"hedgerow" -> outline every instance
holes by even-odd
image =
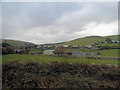
[[[119,83],[120,77],[119,70],[120,72],[120,67],[111,65],[95,65],[79,64],[75,64],[63,63],[53,62],[48,64],[44,64],[32,63],[34,62],[23,64],[17,61],[15,62],[14,60],[14,62],[3,64],[2,73],[3,77],[2,82],[3,80],[3,88],[116,88],[120,87]]]

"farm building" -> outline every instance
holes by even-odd
[[[59,46],[57,45],[54,47],[57,48]]]
[[[14,52],[17,53],[15,52],[19,53],[21,51],[19,49],[15,49]]]
[[[74,51],[73,50],[72,55],[77,56],[84,56],[82,55],[91,56],[96,56],[98,54],[94,52],[84,52],[78,51]]]
[[[120,43],[119,41],[116,41],[112,40],[113,43]]]
[[[45,48],[48,46],[46,45],[42,46]]]
[[[79,47],[82,47],[82,45],[79,45]]]
[[[85,53],[83,52],[78,51],[74,51],[73,50],[72,55],[77,56],[85,55]]]
[[[35,55],[39,55],[44,53],[38,52],[33,52],[30,54]]]
[[[65,48],[69,47],[69,46],[65,44],[65,45],[62,46],[65,47],[67,47]]]
[[[86,55],[89,56],[96,56],[98,54],[94,52],[86,52]]]
[[[79,46],[77,45],[72,45],[73,48],[77,48]]]
[[[38,48],[40,48],[40,46],[35,47]]]
[[[86,45],[86,48],[92,48],[92,45]]]
[[[54,54],[55,50],[46,50],[42,53],[45,54],[51,55]]]
[[[53,47],[53,45],[49,45],[47,46],[48,48]]]

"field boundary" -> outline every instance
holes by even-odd
[[[120,60],[120,58],[118,57],[111,57],[103,56],[105,57],[101,56],[86,56],[86,58],[97,59],[103,59],[110,60],[108,59],[113,60]]]

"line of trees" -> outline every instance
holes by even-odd
[[[111,39],[109,38],[108,37],[105,41],[108,43],[113,43]]]
[[[8,47],[2,47],[2,54],[14,54],[14,49],[15,51],[14,47],[10,46],[6,46]]]
[[[55,49],[55,54],[56,54],[60,56],[72,55],[72,52],[67,52],[65,47],[59,46]]]
[[[5,54],[29,54],[30,51],[28,47],[22,47],[22,48],[17,50],[17,48],[16,50],[14,46],[10,46],[10,45],[6,43],[2,43],[2,47],[0,48],[2,52],[3,56]]]
[[[119,44],[118,46],[98,46],[98,50],[102,50],[109,49],[120,49],[120,48]]]

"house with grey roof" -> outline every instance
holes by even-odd
[[[64,44],[63,47],[68,48],[66,47],[70,47],[68,45]]]
[[[77,51],[73,51],[72,54],[74,56],[96,56],[97,54],[98,53],[92,52],[85,52]]]
[[[77,45],[72,45],[73,48],[77,48],[79,46]]]
[[[55,50],[46,50],[42,53],[44,54],[49,55],[51,55],[55,53]]]
[[[86,55],[84,52],[78,51],[73,51],[72,54],[74,56],[79,56]]]
[[[92,45],[86,45],[86,48],[92,48]]]

